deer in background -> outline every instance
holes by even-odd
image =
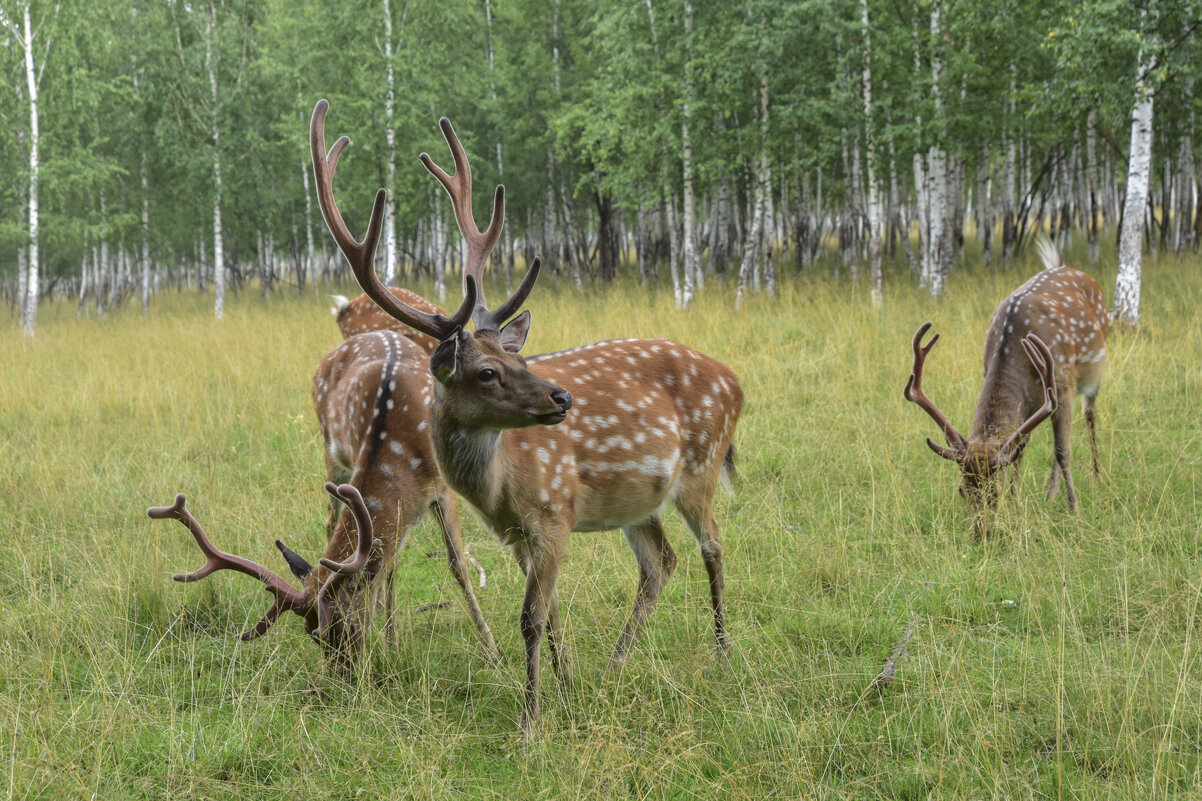
[[[334,305],[331,309],[344,339],[357,334],[380,330],[393,330],[407,337],[423,348],[427,356],[437,347],[438,341],[427,335],[399,322],[387,314],[366,295],[360,295],[348,300],[344,295],[330,295]],[[417,293],[403,288],[389,287],[388,291],[406,304],[432,315],[445,315],[445,310]]]
[[[914,364],[903,396],[923,408],[939,426],[947,444],[946,448],[927,439],[930,450],[960,466],[962,491],[977,531],[997,500],[998,479],[1006,466],[1015,465],[1014,488],[1028,436],[1047,416],[1052,418],[1055,453],[1047,497],[1056,495],[1062,478],[1069,510],[1076,511],[1076,495],[1070,468],[1070,427],[1073,394],[1081,394],[1090,440],[1093,473],[1100,476],[1097,445],[1095,402],[1105,363],[1108,319],[1100,286],[1088,275],[1064,265],[1058,251],[1044,238],[1037,245],[1044,268],[996,307],[986,337],[984,352],[984,383],[968,439],[964,438],[921,389],[924,360],[938,339],[938,333],[923,347],[922,340],[932,324],[926,321],[913,337]]]
[[[728,485],[735,461],[732,440],[742,405],[742,391],[733,373],[718,361],[669,340],[628,340],[604,342],[525,360],[517,354],[530,330],[529,310],[513,319],[532,289],[541,267],[536,258],[515,293],[496,309],[487,308],[479,283],[484,263],[499,236],[504,214],[504,189],[497,186],[490,226],[480,233],[471,214],[471,173],[466,155],[448,120],[440,122],[456,166],[450,177],[424,153],[421,161],[449,193],[468,253],[464,261],[464,301],[451,319],[411,308],[386,290],[373,271],[373,255],[381,231],[385,194],[379,189],[363,242],[352,239],[333,200],[332,177],[348,138],[342,136],[327,153],[323,129],[328,103],[320,100],[311,122],[311,147],[322,214],[366,294],[394,318],[441,341],[429,364],[436,381],[431,409],[431,433],[440,469],[450,486],[473,505],[503,543],[511,547],[527,580],[519,623],[526,648],[526,680],[521,722],[527,732],[537,717],[541,638],[546,630],[556,673],[564,680],[567,670],[556,584],[571,532],[621,528],[637,560],[639,575],[634,607],[613,652],[611,664],[624,661],[677,562],[661,523],[665,505],[672,501],[697,539],[708,575],[716,643],[724,654],[730,647],[724,616],[722,551],[712,507],[719,484]],[[462,329],[470,316],[474,334]]]

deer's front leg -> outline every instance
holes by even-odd
[[[566,531],[559,539],[552,536],[540,537],[537,542],[528,541],[517,546],[517,555],[526,575],[525,593],[520,620],[520,627],[526,650],[526,680],[524,704],[520,724],[524,732],[530,732],[539,710],[538,689],[541,640],[555,596],[555,587],[566,542]]]

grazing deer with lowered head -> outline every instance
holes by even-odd
[[[325,488],[333,498],[344,504],[353,521],[354,535],[332,537],[318,566],[312,567],[281,546],[292,572],[302,578],[303,584],[300,589],[261,564],[217,549],[187,509],[184,493],[178,494],[172,506],[148,508],[147,515],[155,519],[175,518],[188,529],[207,558],[204,566],[191,573],[174,575],[174,580],[182,582],[197,581],[223,569],[244,573],[262,582],[275,599],[258,623],[240,636],[246,642],[264,634],[274,623],[280,613],[291,611],[304,618],[306,630],[324,649],[332,665],[345,673],[350,670],[361,647],[365,626],[364,616],[370,613],[371,586],[379,572],[383,556],[380,540],[374,539],[371,518],[357,489],[351,485],[327,483]]]
[[[388,622],[391,628],[391,583],[398,546],[431,508],[442,528],[451,570],[465,597],[478,634],[490,660],[497,661],[499,653],[472,590],[460,533],[458,504],[439,475],[428,431],[428,406],[432,390],[424,349],[392,330],[351,336],[323,359],[314,378],[314,400],[322,431],[331,502],[325,555],[316,568],[277,540],[276,545],[303,587],[299,590],[261,565],[216,550],[184,506],[184,495],[177,496],[176,505],[148,510],[153,518],[173,517],[186,524],[209,559],[202,570],[175,579],[192,582],[222,568],[238,570],[261,580],[277,600],[257,626],[243,635],[245,641],[264,634],[281,611],[292,611],[305,618],[307,631],[324,647],[330,662],[343,671],[352,669],[372,620],[378,573],[387,573]]]
[[[394,330],[412,340],[424,349],[427,355],[432,354],[438,344],[437,340],[398,321],[388,315],[366,295],[360,295],[348,300],[344,295],[331,295],[334,305],[331,309],[344,339],[357,334],[380,330]],[[388,291],[406,304],[432,315],[445,315],[445,310],[417,293],[403,288],[389,287]]]
[[[948,447],[926,440],[933,452],[958,464],[962,474],[961,489],[977,529],[996,502],[999,476],[1004,468],[1014,463],[1016,473],[1030,433],[1044,418],[1052,417],[1055,454],[1047,496],[1056,494],[1062,476],[1069,510],[1076,511],[1076,495],[1070,468],[1071,402],[1074,394],[1081,394],[1090,440],[1093,472],[1100,476],[1097,447],[1095,402],[1105,362],[1108,319],[1101,290],[1092,277],[1064,265],[1058,252],[1046,239],[1037,243],[1044,268],[996,307],[987,333],[984,354],[984,383],[969,436],[966,440],[921,389],[924,360],[938,338],[938,333],[923,347],[922,340],[932,323],[924,323],[913,337],[914,364],[903,396],[923,408],[942,429]]]
[[[480,233],[471,214],[471,174],[466,155],[448,120],[440,122],[455,162],[455,175],[448,175],[423,153],[422,162],[450,194],[460,230],[468,246],[464,272],[465,301],[451,318],[423,313],[397,300],[376,278],[371,260],[381,231],[385,195],[379,190],[363,242],[352,240],[334,201],[331,178],[347,139],[342,136],[327,153],[323,128],[328,105],[324,99],[315,108],[311,126],[311,146],[322,212],[365,292],[389,314],[441,341],[429,363],[436,381],[431,409],[431,433],[440,468],[449,485],[476,508],[501,541],[511,547],[527,579],[520,621],[526,652],[526,683],[521,725],[527,730],[537,716],[540,644],[546,629],[555,669],[562,679],[566,670],[556,584],[571,532],[621,528],[638,562],[639,578],[633,610],[612,654],[614,663],[625,659],[677,562],[661,523],[665,505],[672,501],[696,537],[708,574],[716,641],[724,653],[730,647],[724,620],[722,550],[713,513],[714,495],[733,467],[732,439],[742,406],[742,388],[726,365],[669,340],[628,340],[605,342],[525,360],[517,354],[530,328],[529,310],[512,320],[534,285],[541,265],[536,258],[514,295],[496,309],[487,309],[479,282],[485,260],[498,239],[504,215],[504,190],[497,186],[489,229]],[[470,317],[476,329],[472,335],[462,329]]]
[[[458,503],[438,472],[429,432],[429,406],[433,381],[426,366],[428,356],[422,347],[393,330],[356,334],[337,346],[321,361],[313,380],[313,398],[322,434],[328,480],[351,483],[360,491],[371,514],[377,537],[381,540],[386,576],[385,582],[386,622],[391,638],[395,639],[392,616],[395,554],[410,531],[419,524],[428,511],[433,511],[441,529],[452,574],[462,590],[479,637],[490,659],[497,660],[497,648],[472,590],[461,532]],[[327,539],[337,538],[352,522],[344,505],[333,502],[327,524]]]

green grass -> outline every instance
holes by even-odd
[[[443,561],[425,556],[441,544],[431,521],[421,526],[399,558],[400,647],[388,647],[376,627],[357,681],[347,685],[324,672],[320,654],[292,616],[256,643],[239,643],[234,635],[263,612],[269,599],[249,578],[225,574],[185,587],[169,577],[202,561],[183,528],[143,514],[180,492],[219,546],[283,568],[270,542],[280,536],[310,558],[323,546],[324,472],[308,387],[315,365],[338,338],[324,299],[284,290],[264,304],[252,293],[233,301],[219,324],[204,297],[164,295],[144,320],[136,310],[78,321],[71,306],[44,309],[32,343],[9,321],[0,338],[0,794],[16,798],[801,798],[1135,798],[1187,796],[1202,780],[1202,660],[1199,656],[1202,342],[1202,262],[1168,259],[1145,265],[1143,334],[1113,333],[1099,404],[1103,484],[1089,475],[1087,436],[1078,416],[1073,434],[1080,516],[1041,495],[1051,461],[1051,429],[1038,429],[1027,454],[1021,495],[1000,510],[1001,533],[982,541],[970,537],[954,468],[926,450],[935,425],[902,397],[914,328],[929,318],[944,335],[928,362],[927,390],[963,431],[980,389],[980,349],[991,308],[1032,270],[956,272],[945,300],[933,304],[901,274],[890,274],[884,310],[869,307],[866,285],[791,277],[777,302],[754,296],[743,313],[731,310],[732,286],[710,286],[692,313],[676,313],[668,295],[624,285],[583,298],[551,281],[534,292],[531,353],[615,337],[668,335],[728,362],[740,377],[748,400],[737,436],[741,470],[736,498],[719,501],[734,652],[728,665],[714,657],[704,569],[691,537],[674,515],[668,529],[681,563],[625,670],[603,672],[634,592],[635,564],[619,533],[574,535],[560,583],[575,680],[561,691],[545,666],[542,728],[528,744],[516,730],[521,686],[520,571],[470,514],[465,535],[490,578],[478,597],[506,658],[498,669],[487,667]],[[871,683],[911,619],[918,621],[896,681],[879,693]],[[1096,270],[1108,298],[1113,294],[1113,263]],[[417,607],[443,598],[453,605],[422,613]]]

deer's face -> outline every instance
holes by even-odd
[[[515,343],[512,336],[507,336],[508,327],[500,333],[488,330],[471,334],[460,330],[441,343],[430,360],[431,370],[439,385],[436,414],[455,420],[457,425],[479,429],[504,429],[556,424],[564,420],[572,404],[571,396],[563,389],[531,373],[524,360],[516,351],[524,341]]]
[[[998,502],[1002,471],[997,452],[981,445],[970,441],[965,451],[958,459],[961,472],[960,494],[965,500],[972,530],[979,535],[985,531],[988,519]]]
[[[302,581],[305,604],[303,620],[306,631],[314,641],[320,645],[329,664],[342,673],[350,673],[361,650],[370,619],[374,597],[375,579],[382,565],[382,552],[375,547],[364,569],[340,581],[330,582],[334,575],[323,563],[313,566],[277,541],[293,574]],[[347,519],[341,520],[332,541],[342,541],[351,536],[349,512],[342,510]],[[342,554],[334,551],[329,553],[334,559]]]

